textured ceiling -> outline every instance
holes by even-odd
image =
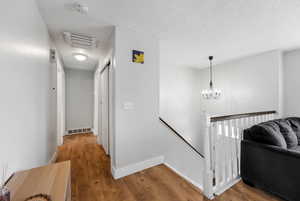
[[[39,7],[48,27],[51,36],[54,40],[55,44],[61,55],[63,60],[64,66],[67,68],[71,68],[85,70],[94,70],[99,60],[103,54],[102,53],[107,46],[107,42],[113,31],[113,26],[108,24],[99,22],[92,19],[88,15],[83,15],[65,8],[66,3],[71,1],[61,1],[43,0],[39,0]],[[75,48],[64,41],[63,34],[61,34],[65,31],[84,34],[88,36],[96,37],[98,44],[97,48],[86,49],[80,48]],[[73,53],[80,53],[88,55],[88,60],[82,62],[78,61],[73,57]]]
[[[138,30],[142,32],[149,33],[161,40],[161,48],[162,54],[173,59],[176,64],[184,66],[200,67],[207,64],[207,55],[214,55],[217,62],[225,61],[244,56],[275,49],[286,48],[292,48],[300,46],[300,28],[299,24],[300,14],[300,0],[294,0],[196,0],[174,0],[170,1],[154,0],[132,0],[128,1],[112,0],[82,0],[81,2],[89,7],[88,17],[93,21],[104,24],[119,25]],[[41,2],[50,2],[47,4],[60,4],[74,1],[66,0],[38,0]],[[51,12],[56,14],[56,9]]]

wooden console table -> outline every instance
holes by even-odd
[[[7,186],[11,193],[11,201],[24,201],[28,197],[38,194],[45,194],[50,195],[52,201],[71,201],[71,164],[69,160],[64,162],[56,163],[45,166],[32,169],[24,171],[16,172],[13,176],[8,182],[6,186]]]

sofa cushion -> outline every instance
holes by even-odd
[[[296,146],[289,149],[296,152],[299,152],[300,154],[300,146]]]
[[[260,124],[252,126],[248,131],[247,136],[248,134],[248,138],[251,138],[251,140],[258,142],[267,144],[281,147],[282,148],[287,148],[287,145],[285,140],[282,134],[281,134],[279,125],[273,121],[269,121],[269,122],[260,123]]]
[[[274,122],[279,126],[280,132],[283,136],[286,142],[288,148],[294,147],[298,145],[298,139],[295,132],[293,130],[290,123],[287,120],[283,119],[274,120]]]
[[[289,123],[290,123],[291,127],[295,133],[298,139],[298,144],[300,144],[300,118],[298,117],[290,117],[286,119]]]

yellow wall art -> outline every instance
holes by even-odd
[[[132,53],[132,60],[135,64],[136,63],[144,64],[144,53],[143,51],[133,50]]]

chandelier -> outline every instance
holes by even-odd
[[[203,90],[201,94],[204,99],[218,99],[221,95],[221,91],[214,88],[212,78],[212,64],[213,56],[209,56],[210,66],[210,76],[209,89]]]

